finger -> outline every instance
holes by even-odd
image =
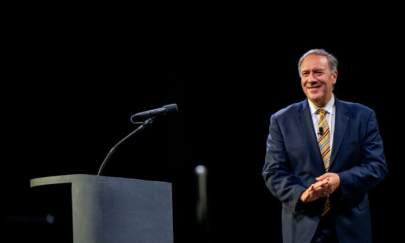
[[[315,186],[312,191],[316,191],[316,192],[324,190],[324,185],[317,185],[319,186]]]
[[[323,187],[328,184],[328,181],[326,180],[321,180],[323,181],[319,181],[313,184],[314,189],[318,190],[318,189]]]
[[[329,173],[326,173],[316,178],[317,181],[323,180],[329,177]]]
[[[315,191],[312,191],[308,193],[307,201],[313,201],[319,198],[319,193]]]
[[[321,197],[323,197],[324,192],[322,191],[314,191],[311,195],[312,199],[315,200]]]
[[[331,195],[337,188],[337,185],[335,184],[330,183],[330,188],[329,191]]]
[[[300,197],[303,202],[307,202],[308,200],[308,191],[306,190],[302,193],[301,197]]]

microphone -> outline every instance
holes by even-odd
[[[131,116],[131,119],[130,119],[133,124],[142,124],[134,130],[115,144],[110,150],[107,154],[102,163],[98,171],[97,176],[101,175],[107,163],[113,154],[116,150],[116,148],[129,138],[135,134],[138,133],[143,130],[147,126],[153,123],[155,119],[156,116],[165,114],[169,112],[171,112],[178,111],[177,104],[170,104],[164,106],[160,108],[155,109],[137,113]],[[133,120],[138,119],[139,119],[142,118],[146,119],[145,121],[141,122],[136,122]]]
[[[318,135],[319,134],[321,136],[323,136],[324,132],[323,127],[319,127]]]
[[[150,110],[137,113],[133,115],[132,115],[130,119],[132,123],[136,123],[135,120],[142,119],[144,119],[157,116],[160,115],[164,115],[167,113],[173,112],[177,112],[178,110],[177,104],[168,104],[170,105],[166,105],[160,108]]]

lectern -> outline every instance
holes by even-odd
[[[59,190],[69,190],[69,201],[65,200],[62,203],[61,200],[49,201],[67,205],[52,205],[59,208],[64,209],[71,207],[71,218],[73,237],[72,235],[73,243],[173,243],[172,191],[172,187],[170,182],[152,181],[135,179],[78,174],[76,175],[68,175],[37,178],[31,180],[31,187],[53,187],[52,191]],[[45,195],[51,199],[59,194],[48,195],[41,193],[40,197]],[[62,187],[55,187],[55,185],[65,185]]]

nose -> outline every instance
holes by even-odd
[[[318,81],[313,75],[310,75],[307,77],[306,84],[309,88],[310,87],[317,85]]]
[[[308,76],[309,83],[310,82],[316,82],[317,80],[315,77],[314,73],[312,72],[310,72]]]

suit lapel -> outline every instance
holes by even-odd
[[[331,158],[331,166],[333,166],[334,162],[335,159],[338,152],[343,139],[348,122],[349,118],[347,111],[344,106],[340,101],[336,99],[335,103],[336,105],[336,112],[335,123],[334,138],[332,151]]]

